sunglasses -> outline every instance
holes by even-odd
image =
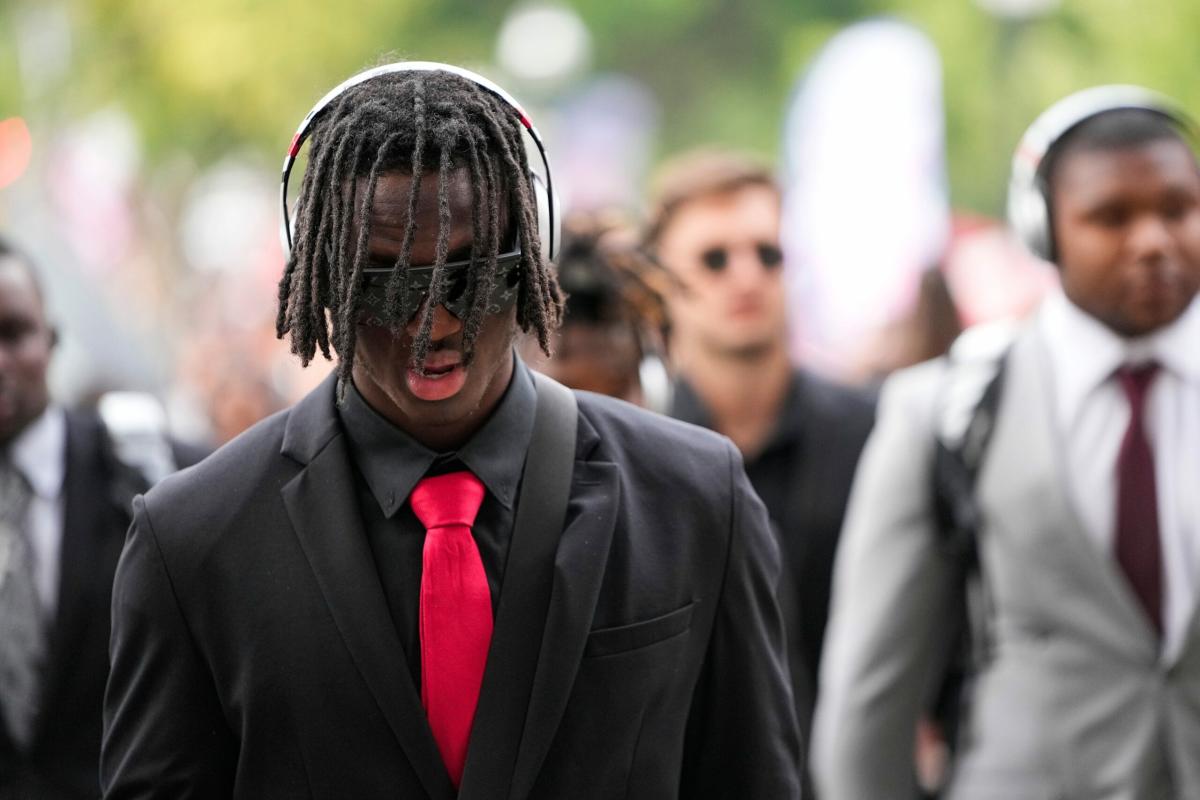
[[[728,267],[730,260],[730,247],[719,245],[704,250],[700,255],[700,262],[709,271],[713,273],[721,273]],[[762,267],[768,271],[773,271],[781,266],[783,261],[783,254],[779,246],[771,243],[760,242],[753,245],[755,253]]]
[[[360,324],[388,327],[398,322],[406,323],[414,317],[427,299],[436,265],[410,267],[399,271],[399,285],[394,303],[389,307],[387,299],[387,286],[397,268],[376,266],[363,268],[364,290],[362,294]],[[486,314],[499,313],[513,304],[518,297],[522,253],[518,244],[512,251],[498,255],[496,261],[496,279],[487,303]],[[473,298],[468,291],[470,271],[482,263],[480,259],[469,258],[445,263],[445,293],[442,304],[451,315],[463,320],[469,312]]]

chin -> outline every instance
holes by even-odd
[[[1190,298],[1186,300],[1176,297],[1145,298],[1126,307],[1118,318],[1126,336],[1136,336],[1147,335],[1176,321],[1190,305]]]

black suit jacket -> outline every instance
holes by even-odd
[[[131,519],[131,500],[147,486],[140,474],[116,460],[106,431],[96,413],[85,411],[67,411],[64,485],[64,510],[57,609],[50,633],[48,661],[42,684],[43,704],[34,726],[33,744],[29,752],[19,755],[0,724],[0,800],[70,800],[95,799],[100,793],[98,765],[101,741],[103,696],[107,678],[112,580]],[[176,445],[175,454],[182,464],[200,459],[203,450]]]
[[[747,475],[766,504],[769,515],[778,530],[784,567],[779,595],[786,628],[788,655],[798,718],[803,732],[807,733],[815,700],[817,679],[830,600],[833,566],[848,497],[858,459],[874,422],[874,398],[866,392],[834,383],[805,370],[795,369],[775,430],[763,450],[746,464]],[[675,388],[672,417],[712,428],[712,418],[693,389],[682,379]]]
[[[455,798],[387,611],[356,503],[346,442],[335,413],[332,379],[291,410],[266,420],[200,465],[168,479],[135,504],[135,520],[119,567],[113,601],[112,673],[106,700],[102,772],[107,798]],[[577,447],[566,523],[558,547],[550,606],[541,640],[515,643],[538,651],[537,669],[525,684],[497,658],[497,642],[515,644],[501,617],[496,626],[459,798],[790,798],[798,794],[798,744],[774,595],[778,556],[763,508],[752,493],[735,449],[721,437],[598,396],[581,393]],[[521,574],[505,574],[500,597],[520,584]]]
[[[18,753],[0,724],[0,798],[95,798],[99,792],[97,763],[100,743],[102,698],[107,674],[107,652],[111,582],[130,519],[128,504],[133,494],[127,494],[121,507],[119,470],[98,417],[89,413],[67,412],[63,525],[57,611],[50,632],[48,663],[42,684],[43,706],[34,724],[33,744],[27,755]]]

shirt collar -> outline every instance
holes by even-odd
[[[1200,348],[1196,344],[1200,339],[1200,298],[1195,299],[1180,317],[1170,324],[1144,336],[1129,338],[1121,336],[1074,304],[1058,289],[1047,296],[1039,313],[1039,323],[1051,361],[1057,389],[1059,418],[1067,422],[1074,419],[1088,395],[1107,380],[1122,365],[1156,361],[1169,371],[1190,382],[1200,382]]]
[[[479,478],[492,496],[506,508],[512,509],[532,433],[536,394],[531,374],[519,358],[515,358],[513,376],[496,409],[476,434],[457,451],[439,453],[422,445],[371,408],[351,383],[338,413],[350,444],[351,455],[385,516],[391,518],[405,502],[414,487],[434,466],[457,460]]]
[[[805,375],[800,369],[793,369],[779,414],[769,435],[762,448],[746,460],[753,461],[775,448],[791,443],[801,436],[804,418],[803,407]],[[676,378],[672,394],[672,404],[669,413],[672,418],[710,429],[717,430],[711,413],[695,390],[686,379],[680,376]]]
[[[48,408],[16,437],[11,444],[9,450],[13,465],[24,475],[34,493],[42,499],[55,500],[61,494],[65,476],[66,421],[63,409],[53,406]]]

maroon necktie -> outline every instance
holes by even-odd
[[[470,531],[485,493],[481,482],[468,470],[422,479],[410,494],[410,506],[427,531],[423,551],[423,569],[420,589],[419,632],[421,651],[421,696],[430,727],[455,788],[460,784],[493,628],[493,616],[490,592],[480,553]]]
[[[1115,555],[1130,584],[1160,636],[1163,629],[1162,608],[1163,596],[1162,555],[1153,453],[1145,432],[1144,413],[1147,391],[1158,371],[1158,365],[1152,362],[1143,365],[1122,367],[1115,373],[1129,401],[1130,419],[1117,459],[1117,490]]]

